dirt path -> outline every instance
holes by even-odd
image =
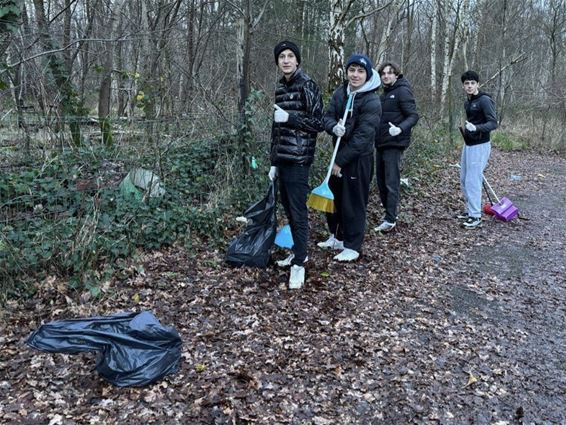
[[[154,253],[145,258],[145,272],[105,288],[103,301],[92,303],[54,279],[42,283],[35,299],[24,303],[11,302],[2,314],[6,323],[0,331],[0,423],[53,424],[111,423],[246,424],[566,424],[566,322],[565,253],[566,161],[555,157],[494,152],[488,176],[499,192],[511,198],[526,219],[505,223],[487,220],[481,230],[461,230],[452,215],[462,207],[455,169],[439,170],[444,185],[416,184],[413,196],[405,196],[398,231],[384,237],[370,231],[361,260],[348,266],[332,263],[332,255],[311,248],[307,287],[302,291],[286,290],[286,271],[226,269],[220,252],[201,252],[194,256],[178,250]],[[165,323],[177,327],[184,341],[181,371],[150,387],[118,389],[102,381],[93,369],[95,359],[90,355],[63,356],[38,353],[25,347],[24,340],[43,321],[73,317],[110,314],[123,309],[150,310]],[[313,241],[324,236],[321,222],[313,224]],[[369,219],[374,226],[381,212],[372,206]]]

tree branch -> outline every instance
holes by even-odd
[[[390,6],[394,1],[395,0],[390,0],[388,3],[380,7],[367,12],[364,12],[353,17],[348,20],[347,25],[349,25],[354,22],[358,20],[361,20],[372,15],[380,12]]]
[[[20,60],[20,61],[10,64],[6,64],[5,68],[0,70],[0,74],[7,72],[10,69],[14,67],[22,64],[31,60],[44,56],[64,51],[73,45],[78,43],[89,42],[124,42],[129,40],[127,39],[98,39],[83,39],[75,40],[71,42],[66,46],[61,48],[45,51]]]
[[[498,75],[504,71],[504,70],[513,65],[526,59],[527,58],[527,54],[522,52],[519,56],[514,59],[512,59],[509,63],[504,66],[482,84],[480,85],[482,86],[486,85],[493,80],[498,77]]]
[[[270,1],[271,0],[266,0],[258,16],[253,20],[252,29],[253,30],[259,23],[266,9],[266,7]]]
[[[244,13],[243,9],[238,6],[238,5],[231,1],[230,0],[226,0],[226,3],[234,8],[236,12],[240,14],[242,16],[244,16]]]

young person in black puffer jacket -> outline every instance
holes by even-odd
[[[281,267],[291,267],[289,288],[296,289],[303,287],[305,277],[304,263],[307,259],[308,221],[308,213],[306,204],[309,191],[309,169],[314,160],[317,133],[323,130],[322,122],[323,106],[321,94],[318,86],[300,67],[301,59],[300,50],[294,42],[282,41],[274,47],[275,61],[283,75],[276,86],[274,119],[272,131],[270,180],[273,180],[278,174],[280,198],[288,218],[294,243],[291,256],[276,263]]]
[[[326,216],[331,236],[327,241],[317,243],[320,248],[342,250],[333,258],[340,262],[354,261],[359,257],[364,238],[366,226],[366,215],[370,184],[373,176],[374,137],[381,113],[379,98],[375,92],[380,84],[377,72],[372,69],[372,63],[366,55],[354,54],[347,60],[346,71],[348,80],[334,91],[329,107],[324,116],[324,125],[326,132],[333,136],[336,144],[337,137],[341,137],[340,146],[333,167],[329,185],[334,195],[336,212]],[[345,123],[342,122],[347,102],[348,96],[353,96],[353,105]]]
[[[381,202],[385,211],[383,222],[374,231],[385,232],[391,231],[396,225],[400,193],[400,164],[403,151],[409,146],[411,139],[411,130],[416,124],[419,118],[414,97],[411,86],[403,76],[399,66],[393,62],[385,62],[379,66],[378,70],[383,88],[383,92],[380,97],[382,109],[382,115],[375,141],[376,151],[376,169],[377,183]]]

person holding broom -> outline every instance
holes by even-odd
[[[461,186],[466,202],[466,211],[456,217],[462,220],[461,226],[467,229],[474,229],[481,226],[481,202],[483,173],[491,153],[490,131],[497,129],[497,122],[495,104],[491,97],[486,93],[479,91],[479,75],[474,71],[469,70],[462,74],[461,79],[464,91],[467,96],[464,106],[467,119],[463,130],[463,134],[465,143],[461,152],[460,174]]]
[[[271,166],[268,176],[272,182],[278,175],[280,198],[290,225],[293,242],[292,252],[286,259],[276,262],[279,267],[290,267],[289,289],[298,289],[304,285],[305,277],[304,263],[307,259],[308,223],[307,197],[309,192],[309,173],[314,157],[317,134],[323,130],[322,120],[323,110],[322,97],[318,85],[300,68],[301,58],[299,47],[291,41],[282,41],[275,46],[274,51],[275,62],[283,75],[276,85],[275,100],[271,142]]]
[[[326,214],[329,230],[331,234],[328,240],[318,243],[319,248],[341,250],[333,259],[342,262],[350,262],[359,258],[366,228],[366,214],[371,180],[373,176],[373,160],[375,132],[381,116],[381,107],[379,98],[375,92],[380,85],[379,75],[373,68],[371,60],[365,54],[353,54],[346,63],[347,80],[335,90],[328,108],[324,116],[324,125],[326,132],[333,136],[334,145],[340,137],[340,145],[332,169],[329,185],[334,196],[335,212]],[[345,115],[345,111],[350,95],[352,100],[350,112]]]

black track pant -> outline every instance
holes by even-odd
[[[331,176],[329,185],[335,197],[336,212],[332,214],[326,214],[330,232],[339,240],[343,241],[345,247],[360,252],[364,239],[366,227],[367,206],[370,186],[373,175],[373,155],[367,155],[354,160],[341,170],[342,177]]]
[[[391,223],[395,223],[396,221],[400,195],[400,163],[403,150],[395,148],[390,148],[376,151],[376,173],[378,189],[381,202],[385,210],[385,220]]]
[[[292,249],[294,254],[293,265],[298,265],[302,266],[307,254],[307,245],[309,228],[308,219],[308,212],[306,204],[309,191],[309,166],[289,165],[282,165],[278,167],[279,181],[280,199],[286,213],[290,226],[294,244]]]

